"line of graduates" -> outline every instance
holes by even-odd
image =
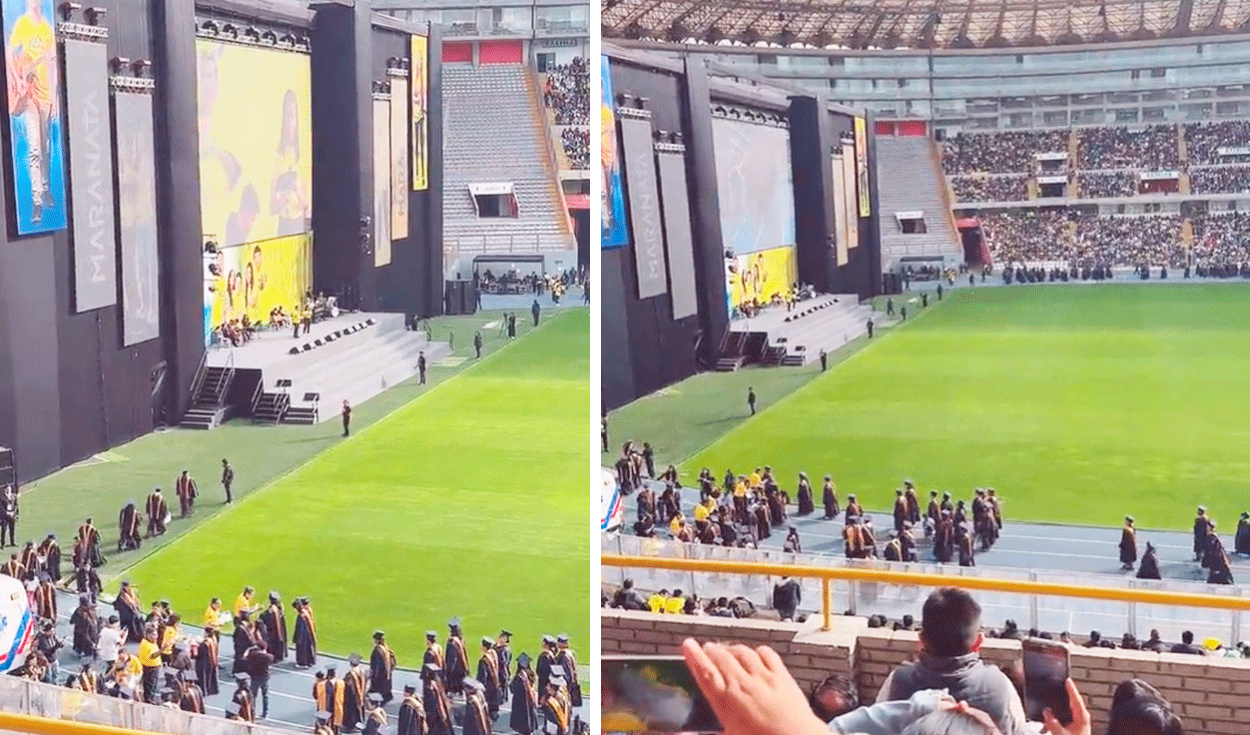
[[[545,636],[535,670],[527,653],[518,656],[516,674],[512,674],[511,632],[503,629],[497,638],[482,637],[475,676],[469,676],[469,660],[458,617],[448,621],[449,632],[445,647],[438,643],[436,631],[427,631],[421,671],[422,690],[419,696],[414,685],[405,686],[398,713],[397,735],[454,735],[453,701],[463,701],[462,735],[489,735],[503,703],[512,700],[509,728],[522,735],[530,735],[541,728],[550,735],[569,735],[573,708],[581,705],[581,691],[576,677],[577,663],[566,636]],[[367,735],[382,732],[389,722],[384,708],[393,698],[393,680],[396,658],[382,631],[376,631],[367,669],[357,653],[348,658],[348,669],[341,680],[334,666],[317,672],[312,692],[317,708],[315,732],[331,735],[361,731]]]
[[[143,539],[158,537],[166,533],[168,524],[172,519],[168,504],[161,488],[157,487],[146,497],[142,513],[135,500],[131,500],[120,510],[118,519],[119,537],[117,549],[118,553],[140,549]],[[179,501],[180,511],[180,518],[186,518],[194,514],[195,501],[199,496],[198,485],[185,468],[175,480],[175,493]],[[141,538],[140,531],[146,517],[146,530]]]
[[[1199,562],[1202,568],[1208,571],[1207,582],[1211,584],[1234,585],[1229,557],[1218,534],[1216,521],[1209,516],[1205,506],[1199,506],[1193,525],[1193,545],[1194,561]],[[1133,516],[1126,516],[1119,546],[1119,557],[1124,571],[1131,571],[1138,560],[1136,530]],[[1148,541],[1136,577],[1140,579],[1161,579],[1156,549]],[[1243,512],[1239,520],[1234,542],[1234,553],[1250,555],[1250,513]]]

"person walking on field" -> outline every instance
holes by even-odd
[[[748,387],[748,391],[747,400],[751,415],[754,416],[756,413],[756,395],[752,387]]]

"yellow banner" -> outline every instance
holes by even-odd
[[[280,305],[289,316],[296,306],[302,305],[304,296],[311,285],[311,233],[297,235],[219,249],[214,261],[216,277],[213,286],[211,327],[216,328],[226,321],[240,319],[246,313],[253,322],[268,323],[270,311]]]
[[[412,126],[412,187],[414,191],[426,190],[428,186],[428,134],[426,114],[427,108],[428,73],[428,41],[427,37],[412,35],[411,40],[411,50],[410,65],[411,70]]]
[[[197,39],[197,65],[202,224],[202,234],[224,247],[302,233],[310,230],[312,183],[310,94],[310,57],[304,54]]]
[[[855,148],[857,169],[859,216],[865,218],[871,216],[871,209],[869,183],[867,149],[867,138],[866,119],[857,116],[854,120],[855,138]]]
[[[727,276],[731,305],[736,307],[754,300],[767,304],[774,295],[786,292],[797,280],[796,247],[788,246],[737,256],[727,261]]]
[[[391,239],[396,240],[406,239],[409,235],[409,199],[410,195],[409,174],[409,127],[408,122],[409,100],[409,80],[404,77],[391,77],[391,95],[389,115],[390,121],[390,190],[392,199],[390,215],[391,219]]]

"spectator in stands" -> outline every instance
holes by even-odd
[[[956,177],[951,179],[956,202],[1007,202],[1026,201],[1028,197],[1028,178],[1020,176],[978,176],[976,177]]]
[[[1175,125],[1154,125],[1143,127],[1126,127],[1122,126],[1089,128],[1081,131],[1078,152],[1078,167],[1085,169],[1134,169],[1150,171],[1176,170],[1179,166],[1179,156],[1177,134]]]
[[[1109,714],[1107,735],[1184,735],[1184,726],[1179,717],[1172,711],[1170,703],[1152,685],[1137,679],[1123,681],[1115,690]],[[1077,735],[1078,731],[1069,728],[1058,732],[1054,735]]]
[[[1048,130],[1044,131],[1018,131],[991,133],[959,133],[946,139],[943,144],[943,169],[949,175],[979,173],[1032,173],[1036,164],[1035,154],[1041,153],[1067,152],[1069,132],[1065,130]]]
[[[1202,648],[1194,644],[1194,635],[1192,631],[1187,630],[1182,632],[1181,643],[1175,644],[1171,649],[1171,653],[1177,653],[1197,655],[1204,655]]]
[[[568,127],[561,132],[561,143],[573,169],[584,170],[589,168],[590,154],[590,134],[588,128]]]
[[[1129,197],[1137,195],[1138,177],[1136,173],[1118,171],[1116,172],[1102,172],[1082,173],[1078,174],[1078,196],[1083,199]]]
[[[580,56],[574,58],[570,64],[556,66],[548,70],[544,91],[544,99],[546,106],[554,110],[557,125],[568,125],[585,126],[589,125],[589,66],[586,59]]]
[[[811,709],[822,722],[831,722],[840,716],[855,710],[860,706],[856,684],[847,677],[835,674],[827,677],[812,689],[808,698]]]
[[[1217,122],[1191,123],[1184,125],[1184,134],[1186,139],[1188,162],[1191,166],[1198,165],[1225,164],[1250,161],[1250,149],[1250,120],[1219,121]],[[1225,148],[1225,155],[1218,154],[1221,148]]]
[[[647,610],[648,606],[641,594],[634,589],[634,583],[632,579],[625,579],[620,590],[617,591],[613,598],[612,607],[629,610]]]
[[[878,701],[906,699],[922,689],[948,689],[953,697],[989,713],[1004,735],[1020,735],[1025,721],[1022,703],[1010,681],[997,667],[983,663],[978,652],[984,639],[980,627],[981,608],[968,592],[954,588],[942,588],[933,592],[924,603],[920,635],[921,651],[918,661],[904,664],[889,675],[880,690]]]
[[[1195,194],[1226,193],[1241,193],[1250,191],[1250,166],[1244,165],[1233,165],[1210,168],[1198,168],[1191,171],[1190,176],[1191,192]]]

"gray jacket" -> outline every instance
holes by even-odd
[[[950,699],[948,693],[942,690],[921,690],[906,700],[879,702],[869,706],[864,706],[836,718],[828,723],[829,729],[836,735],[897,735],[913,722],[937,710],[939,703],[944,699]]]
[[[967,701],[970,705],[987,713],[998,725],[1003,735],[1023,735],[1026,721],[1020,697],[1011,681],[996,666],[985,664],[976,652],[952,658],[938,657],[922,652],[918,661],[906,663],[897,668],[886,680],[878,697],[878,702],[907,699],[917,692],[930,689],[945,689],[958,701]]]

